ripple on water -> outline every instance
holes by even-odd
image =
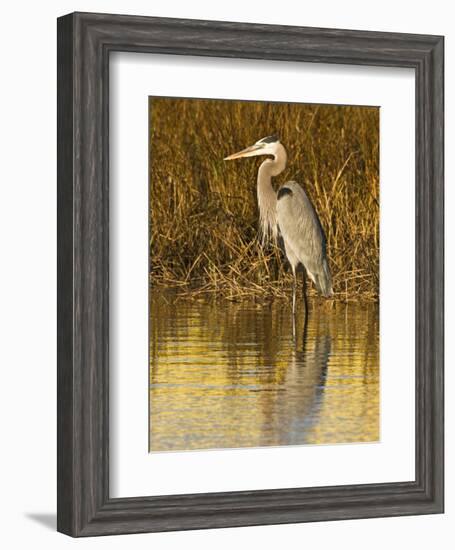
[[[315,301],[310,304],[311,313],[305,334],[301,325],[302,311],[297,312],[297,338],[293,338],[292,319],[287,302],[276,301],[259,308],[255,302],[232,303],[228,301],[172,300],[154,291],[150,306],[150,451],[158,451],[338,443],[377,441],[379,437],[379,307],[375,304],[336,304],[331,309],[325,302]]]

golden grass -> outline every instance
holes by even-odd
[[[246,297],[289,296],[291,276],[280,251],[272,247],[263,249],[258,240],[258,212],[256,198],[256,176],[261,157],[225,162],[224,157],[268,135],[277,134],[288,151],[288,167],[275,181],[276,187],[291,179],[301,183],[312,200],[327,236],[328,252],[336,298],[347,300],[358,299],[378,300],[379,282],[379,108],[363,107],[162,98],[150,98],[150,280],[154,286],[176,287],[186,292],[201,293],[211,292],[235,299]]]

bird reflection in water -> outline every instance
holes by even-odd
[[[150,328],[150,451],[162,451],[273,446],[366,441],[377,441],[379,434],[379,377],[378,310],[376,305],[337,305],[329,311],[324,303],[314,300],[307,324],[303,326],[304,315],[295,315],[295,338],[292,329],[293,317],[284,303],[275,300],[268,304],[219,302],[188,300],[177,300],[156,293],[152,294]]]

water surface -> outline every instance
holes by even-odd
[[[269,303],[214,301],[206,299],[182,298],[154,291],[151,296],[150,313],[150,451],[161,451],[358,442],[370,442],[379,440],[379,331],[378,308],[376,304],[332,304],[322,301],[310,301],[311,311],[307,327],[303,329],[303,312],[298,310],[294,337],[289,303],[279,300]]]

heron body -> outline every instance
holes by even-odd
[[[277,222],[284,242],[286,255],[294,272],[299,264],[303,265],[308,275],[315,285],[318,291],[325,297],[329,297],[333,294],[330,270],[328,264],[326,252],[326,240],[318,217],[308,197],[303,189],[298,183],[292,181],[284,184],[279,190],[277,196]]]
[[[263,243],[269,240],[276,241],[278,234],[283,238],[286,256],[290,264],[294,276],[293,299],[293,312],[295,312],[296,278],[296,272],[299,265],[303,265],[304,277],[304,289],[305,315],[307,315],[306,288],[306,272],[322,296],[329,297],[333,295],[331,275],[327,259],[326,238],[317,214],[310,200],[301,185],[293,181],[286,182],[276,193],[272,183],[272,178],[280,174],[286,167],[287,157],[285,148],[275,136],[270,136],[260,140],[253,145],[224,159],[227,160],[260,155],[270,156],[259,166],[257,182],[257,194],[260,218],[260,224]]]

